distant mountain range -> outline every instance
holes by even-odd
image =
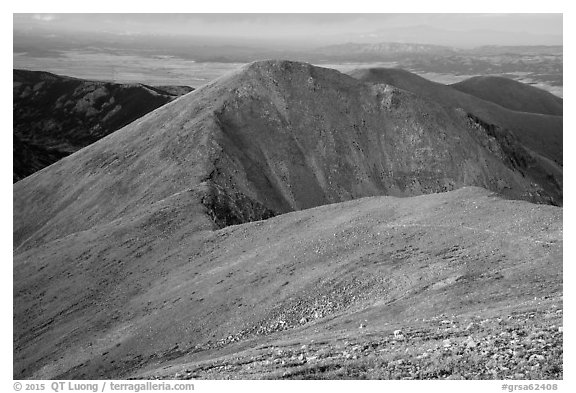
[[[416,56],[432,56],[436,57],[445,56],[488,56],[511,55],[554,56],[562,56],[563,52],[563,46],[498,46],[494,45],[488,46],[481,46],[469,49],[465,49],[449,46],[416,43],[394,42],[360,43],[354,43],[350,43],[334,45],[317,48],[314,53],[330,57],[332,59],[336,59],[365,61],[403,59],[407,57]]]
[[[313,62],[317,62],[319,58],[344,59],[348,61],[361,61],[356,56],[360,55],[371,58],[382,59],[428,55],[441,56],[457,54],[472,56],[489,56],[506,54],[523,55],[562,55],[561,37],[550,37],[540,40],[536,37],[529,41],[531,45],[526,45],[528,33],[521,33],[523,44],[516,41],[513,34],[503,32],[477,31],[477,36],[488,38],[471,41],[472,45],[461,46],[462,32],[436,29],[425,26],[415,26],[408,28],[395,28],[357,35],[343,35],[339,37],[332,37],[329,41],[334,43],[320,43],[313,37],[299,45],[282,43],[277,40],[260,40],[172,35],[167,36],[139,34],[133,35],[123,35],[108,33],[81,33],[69,34],[63,31],[55,32],[48,30],[15,30],[13,53],[24,53],[28,56],[37,57],[57,57],[71,51],[95,53],[128,54],[142,56],[174,56],[199,62],[248,62],[270,58],[281,58]],[[444,39],[434,41],[433,36],[442,35]],[[490,38],[490,34],[498,39]]]
[[[554,46],[562,44],[562,35],[552,34],[532,34],[528,32],[514,32],[488,29],[458,30],[446,29],[423,25],[415,26],[402,26],[386,27],[372,32],[350,35],[345,38],[348,42],[359,42],[368,44],[382,42],[399,42],[404,43],[417,42],[425,44],[433,44],[461,48],[477,48],[485,46],[520,47],[529,45],[538,46]]]
[[[314,52],[314,56],[322,56],[326,59],[332,61],[349,61],[353,60],[358,62],[365,61],[387,61],[403,59],[407,57],[418,56],[444,56],[458,54],[459,50],[445,46],[403,43],[386,42],[384,43],[365,44],[359,43],[349,43],[318,48]]]

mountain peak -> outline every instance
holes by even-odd
[[[490,124],[445,108],[437,103],[392,88],[381,90],[336,71],[299,62],[268,60],[250,64],[152,112],[107,137],[48,168],[41,176],[15,184],[15,246],[27,239],[26,247],[111,221],[131,211],[135,212],[142,203],[153,204],[183,190],[197,189],[203,183],[203,202],[216,225],[220,226],[256,220],[291,211],[373,195],[409,196],[450,190],[465,186],[482,186],[513,198],[544,202],[557,201],[556,191],[545,190],[547,182],[525,177],[529,158],[515,139],[492,140]],[[517,164],[506,155],[511,151],[523,158],[525,164]],[[59,210],[57,200],[73,199],[65,211]],[[71,220],[69,214],[84,215],[84,220]],[[50,182],[38,181],[50,177]]]

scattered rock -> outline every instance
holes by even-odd
[[[470,336],[466,342],[466,346],[469,348],[474,348],[478,345],[477,344]]]
[[[541,361],[545,359],[544,356],[538,354],[534,354],[530,356],[529,361],[530,362],[534,361],[532,360]]]

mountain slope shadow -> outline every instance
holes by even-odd
[[[14,121],[13,180],[15,182],[92,143],[179,96],[191,92],[193,88],[182,86],[153,87],[140,84],[122,84],[85,80],[57,75],[45,72],[14,69],[13,74],[13,107]]]

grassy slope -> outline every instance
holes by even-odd
[[[562,129],[562,117],[535,113],[527,113],[510,110],[493,103],[462,92],[452,87],[430,81],[404,70],[396,69],[374,68],[372,69],[358,69],[349,73],[354,77],[367,82],[380,83],[386,83],[428,98],[447,106],[463,109],[478,116],[486,122],[500,126],[510,130],[529,148],[535,152],[561,165],[563,161],[562,142],[563,138]]]
[[[546,91],[508,78],[492,76],[476,76],[454,84],[449,86],[463,92],[494,103],[506,108],[516,111],[545,114],[559,116],[563,116],[563,100],[560,98]]]
[[[499,199],[484,189],[466,188],[452,192],[410,198],[372,197],[287,214],[264,221],[228,227],[214,232],[195,201],[197,193],[181,194],[154,206],[146,207],[140,215],[100,226],[43,245],[15,257],[15,376],[40,378],[121,377],[139,374],[146,367],[151,371],[178,357],[178,363],[206,360],[254,346],[280,330],[283,338],[294,334],[301,338],[341,330],[354,331],[363,320],[370,327],[386,324],[409,325],[414,316],[433,318],[443,314],[487,313],[505,306],[512,307],[537,296],[558,297],[562,292],[562,208]]]

